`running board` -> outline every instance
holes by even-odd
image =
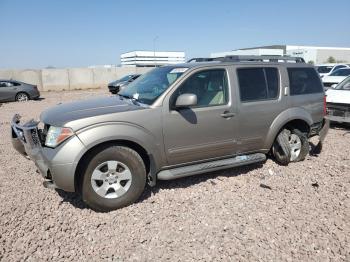
[[[264,161],[266,160],[266,155],[261,153],[256,153],[254,154],[246,155],[242,155],[231,158],[202,163],[198,164],[170,169],[161,171],[157,175],[158,180],[170,180],[179,178],[189,176],[205,173],[218,170],[236,167]]]

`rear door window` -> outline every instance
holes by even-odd
[[[238,80],[239,82],[240,98],[242,102],[258,101],[263,100],[268,100],[277,99],[279,92],[279,76],[277,68],[238,68],[237,71]]]
[[[306,94],[319,93],[323,92],[323,87],[321,83],[320,79],[316,71],[312,68],[289,68],[287,69],[288,73],[290,86],[290,95],[301,95]]]

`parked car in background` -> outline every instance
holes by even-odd
[[[326,90],[331,87],[336,85],[343,81],[346,77],[350,75],[350,68],[342,68],[335,71],[330,74],[323,77],[322,80],[324,86]]]
[[[341,64],[330,63],[326,64],[316,65],[316,68],[321,78],[322,77],[323,77],[330,74],[339,69],[344,68],[350,67],[348,64]]]
[[[220,58],[214,62],[198,62],[159,67],[147,72],[116,95],[58,105],[43,112],[40,117],[41,125],[34,120],[22,125],[18,114],[14,116],[12,122],[12,144],[17,151],[33,160],[45,179],[44,186],[80,193],[84,201],[91,207],[100,211],[108,211],[123,207],[132,203],[140,197],[147,182],[153,187],[157,180],[168,180],[265,161],[267,154],[271,153],[279,164],[286,165],[292,162],[303,161],[309,152],[309,137],[320,135],[320,146],[327,133],[329,121],[325,119],[326,103],[324,90],[317,72],[313,66],[300,62],[277,62],[274,56],[269,58],[269,62],[262,62],[262,57],[239,56]],[[282,57],[277,60],[291,61],[290,57]]]
[[[1,80],[0,78],[0,102],[17,101],[26,101],[32,99],[37,99],[40,97],[40,93],[36,85],[29,84],[18,81],[12,80]]]
[[[118,80],[112,82],[108,84],[109,91],[113,94],[116,94],[126,86],[133,81],[137,79],[140,75],[141,74],[131,74],[133,75],[129,75],[125,76]]]
[[[341,122],[350,123],[350,76],[349,76],[339,84],[336,87],[328,89],[326,93],[327,97],[327,106],[328,116],[331,121],[337,122]]]

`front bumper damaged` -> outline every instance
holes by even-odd
[[[42,152],[42,146],[41,141],[39,135],[39,131],[38,126],[39,122],[32,120],[22,125],[20,123],[21,116],[17,114],[13,117],[11,125],[12,139],[12,144],[15,149],[22,155],[28,158],[33,161],[41,174],[45,179],[44,183],[54,188],[56,187],[53,182],[49,169],[49,165],[45,157]]]
[[[79,158],[84,150],[84,146],[77,136],[73,136],[57,148],[49,148],[44,146],[44,140],[42,136],[42,131],[38,127],[39,122],[32,120],[23,124],[20,123],[20,115],[16,114],[13,118],[11,124],[12,145],[20,154],[33,161],[44,179],[43,185],[48,188],[59,188],[71,192],[75,192],[74,179],[75,169]]]

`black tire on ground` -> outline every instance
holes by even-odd
[[[306,134],[297,129],[287,130],[289,129],[283,129],[279,134],[276,139],[273,145],[272,151],[275,158],[278,163],[282,165],[287,165],[291,162],[296,162],[304,160],[307,155],[309,152],[309,142]],[[301,145],[300,152],[297,158],[292,161],[291,160],[291,149],[289,145],[289,137],[292,133],[298,136],[301,142]]]
[[[273,144],[272,149],[273,156],[274,156],[276,161],[281,165],[288,165],[290,161],[290,150],[288,140],[288,135],[289,131],[287,129],[283,129],[278,135],[276,139]]]
[[[20,92],[16,94],[15,101],[28,101],[29,99],[29,95],[27,93],[23,92]]]
[[[103,147],[93,151],[91,155],[84,160],[85,161],[84,166],[86,166],[85,170],[83,170],[82,184],[81,192],[83,201],[94,210],[104,212],[110,211],[130,205],[138,199],[144,190],[146,182],[146,169],[143,160],[137,152],[127,147],[114,145],[111,145],[107,147]],[[111,199],[105,198],[102,197],[95,192],[91,184],[91,177],[93,172],[97,166],[107,161],[111,161],[112,160],[119,161],[125,164],[130,169],[132,178],[130,187],[124,194],[119,197]]]

